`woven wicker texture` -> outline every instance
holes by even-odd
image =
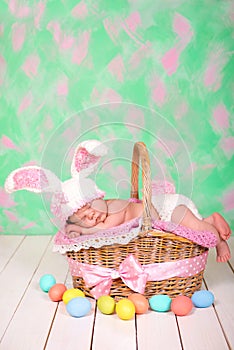
[[[110,268],[118,269],[119,265],[129,254],[133,254],[139,261],[143,265],[173,261],[198,256],[206,251],[207,249],[188,240],[168,232],[161,232],[152,230],[151,221],[151,187],[150,162],[147,149],[143,142],[138,142],[134,145],[132,161],[131,188],[131,198],[139,198],[139,174],[140,164],[142,169],[143,201],[143,212],[142,227],[139,233],[139,237],[133,240],[126,245],[121,245],[105,246],[98,249],[93,248],[83,249],[78,252],[67,252],[68,257],[81,263],[85,263]],[[156,294],[166,294],[172,298],[178,295],[185,295],[190,296],[196,291],[200,289],[204,270],[198,274],[184,278],[177,277],[157,282],[147,282],[144,295],[148,298]],[[117,299],[128,296],[132,291],[119,278],[113,280],[110,294]],[[82,289],[86,295],[92,297],[90,289],[86,287],[83,279],[72,275],[74,287]]]

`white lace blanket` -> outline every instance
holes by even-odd
[[[142,218],[136,218],[121,225],[112,228],[107,230],[100,231],[97,233],[90,235],[82,235],[76,238],[70,239],[63,233],[60,230],[56,235],[54,241],[54,246],[53,250],[64,254],[69,251],[78,251],[82,249],[89,249],[90,247],[99,248],[103,246],[117,244],[127,244],[133,239],[137,237],[141,227],[142,223]],[[188,239],[198,244],[208,248],[216,246],[217,242],[217,238],[213,233],[206,231],[195,231],[186,227],[174,224],[169,222],[165,222],[160,220],[161,221],[155,221],[151,224],[153,228],[158,231],[164,231],[171,232],[177,235]]]

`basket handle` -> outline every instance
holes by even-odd
[[[131,198],[139,199],[139,192],[138,188],[139,186],[138,182],[139,178],[139,162],[141,162],[142,172],[143,194],[143,215],[142,226],[141,230],[146,231],[152,229],[151,214],[151,201],[152,193],[151,180],[150,161],[148,152],[146,146],[143,142],[136,142],[134,146],[132,160],[131,186]]]

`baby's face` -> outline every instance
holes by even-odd
[[[76,212],[75,215],[76,219],[79,219],[80,222],[78,223],[81,227],[88,228],[93,227],[102,222],[106,219],[107,215],[107,205],[105,201],[101,199],[97,199],[88,204],[87,204]]]

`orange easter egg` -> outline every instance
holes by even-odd
[[[188,314],[192,310],[193,306],[192,300],[189,297],[180,295],[173,299],[171,303],[171,310],[175,315],[180,316],[184,316]]]
[[[128,296],[128,299],[132,301],[135,307],[135,312],[138,314],[142,314],[146,313],[149,307],[149,305],[148,301],[145,297],[144,295],[137,293],[133,293]]]
[[[51,287],[48,293],[49,297],[51,300],[56,302],[61,301],[64,293],[67,289],[65,285],[61,283],[58,283]]]

